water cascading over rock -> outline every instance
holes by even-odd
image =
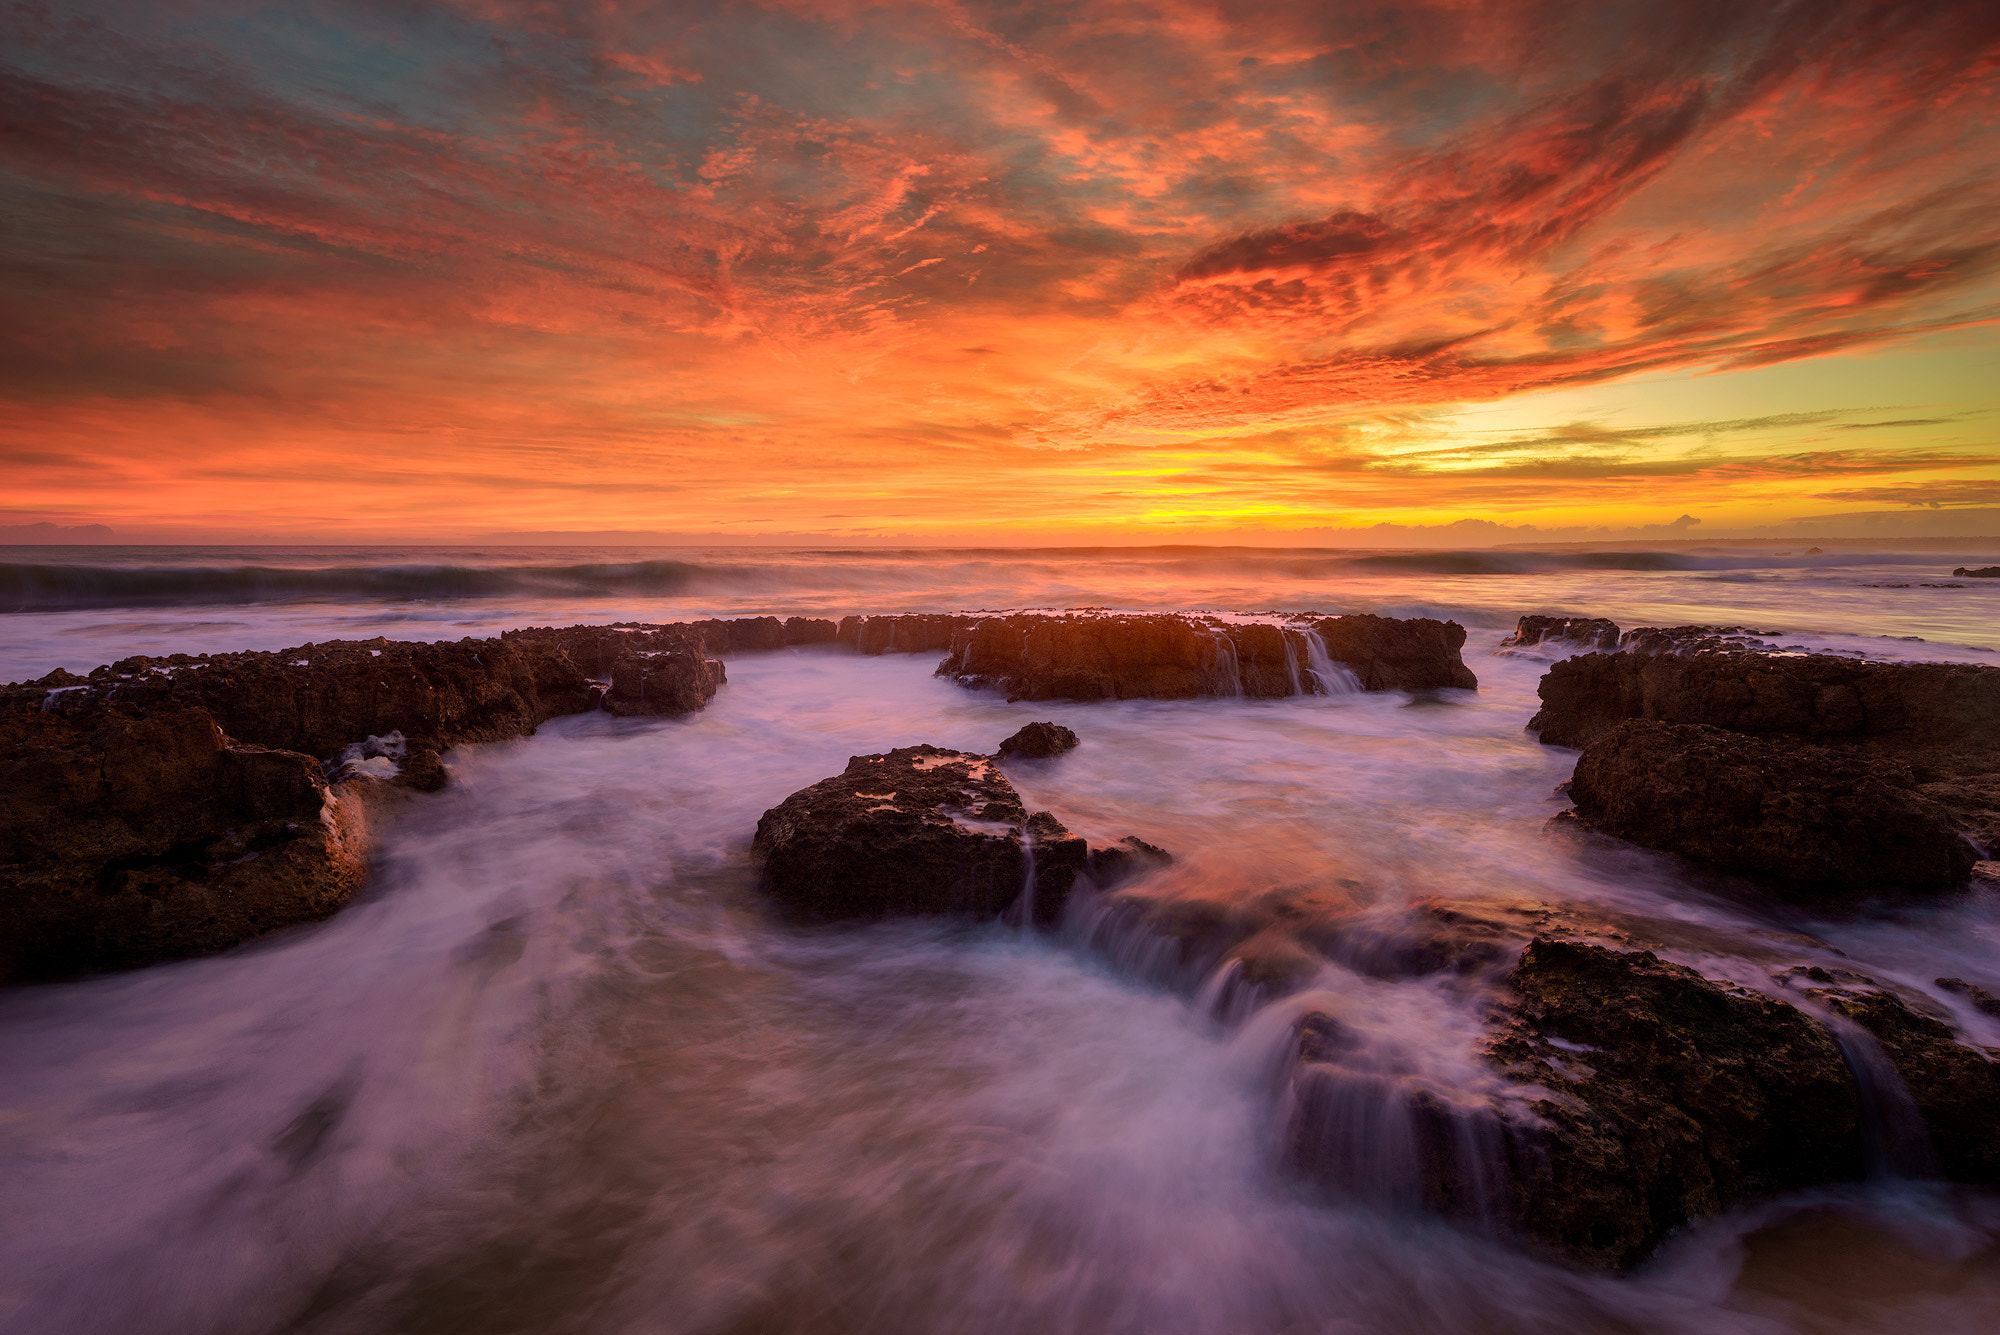
[[[937,673],[970,688],[1003,690],[1010,700],[1187,699],[1205,697],[1278,698],[1303,694],[1338,694],[1350,689],[1391,690],[1476,689],[1477,681],[1460,656],[1466,632],[1457,623],[1360,615],[1324,619],[1299,626],[1232,622],[1181,614],[1129,615],[1020,615],[986,618],[955,633]]]

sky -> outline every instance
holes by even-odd
[[[633,531],[710,540],[1485,542],[1515,538],[2000,535],[2000,7],[1987,0],[1515,0],[1024,3],[638,3],[633,0],[66,0],[0,5],[0,534],[111,533],[130,540],[452,540],[491,533]]]

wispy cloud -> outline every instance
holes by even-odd
[[[650,526],[645,497],[682,497],[749,525],[930,507],[1033,515],[1064,501],[1143,517],[1170,486],[1299,515],[1416,502],[1390,475],[1430,473],[1437,504],[1513,503],[1519,486],[1678,478],[1698,496],[1795,477],[1950,468],[1976,451],[1804,451],[1814,433],[1945,428],[1958,417],[1805,412],[1637,427],[1577,422],[1491,441],[1439,442],[1396,415],[1679,368],[1751,368],[1876,347],[2000,320],[2000,176],[1984,146],[2000,64],[2000,12],[1974,0],[1578,3],[1543,0],[1287,0],[1256,6],[1178,1],[786,0],[728,5],[467,0],[191,7],[114,0],[27,1],[0,11],[0,288],[17,317],[0,326],[0,440],[34,505],[242,510],[265,488],[327,487],[422,518],[455,504],[487,528],[570,518]],[[393,451],[394,469],[344,465]],[[1698,459],[1760,431],[1772,439]]]

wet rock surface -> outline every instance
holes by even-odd
[[[591,684],[559,647],[522,637],[425,644],[378,639],[311,644],[283,651],[128,658],[94,671],[86,678],[52,674],[43,681],[0,688],[0,708],[41,708],[67,712],[106,702],[147,710],[191,708],[204,710],[233,740],[329,758],[360,738],[397,732],[435,748],[525,735],[551,717],[586,710],[593,704]]]
[[[1781,656],[1735,652],[1691,654],[1622,652],[1573,658],[1553,664],[1538,688],[1543,705],[1528,725],[1546,744],[1582,747],[1627,718],[1701,724],[1747,733],[1783,735],[1816,742],[1863,741],[1884,747],[1966,749],[2000,747],[2000,668],[1980,665],[1883,663],[1826,655]]]
[[[746,618],[731,622],[697,623],[693,626],[623,624],[603,627],[537,628],[508,633],[504,638],[558,650],[587,677],[602,685],[595,701],[609,712],[626,716],[681,716],[704,707],[726,680],[724,665],[707,654],[741,645],[765,649],[783,646],[784,626],[774,618]]]
[[[1529,614],[1520,616],[1515,633],[1501,639],[1502,647],[1528,647],[1551,641],[1572,643],[1592,651],[1614,652],[1618,646],[1621,629],[1613,622],[1600,618],[1571,617]]]
[[[220,950],[268,931],[327,916],[345,903],[365,877],[366,853],[361,804],[330,789],[317,759],[301,753],[229,741],[205,709],[191,705],[117,701],[56,710],[10,708],[0,712],[0,981],[21,981],[135,966]]]
[[[835,640],[865,655],[876,656],[886,653],[940,652],[949,648],[954,634],[977,623],[982,618],[967,614],[894,614],[843,617],[838,625]]]
[[[0,687],[0,979],[51,977],[206,953],[336,910],[363,881],[366,863],[364,807],[443,787],[450,779],[440,753],[454,744],[524,737],[550,718],[604,706],[619,713],[678,714],[702,707],[722,682],[721,664],[704,657],[701,638],[682,628],[625,631],[580,627],[429,644],[380,639],[313,644],[282,651],[128,658],[81,676],[60,669],[37,682]],[[608,690],[592,682],[577,660],[607,667]]]
[[[1889,1091],[1887,1097],[1899,1101],[1906,1095],[1912,1123],[1904,1132],[1905,1144],[1888,1148],[1902,1150],[1905,1160],[1889,1166],[1911,1174],[1988,1187],[2000,1186],[2000,1052],[1965,1044],[1947,1023],[1918,1011],[1887,989],[1832,988],[1808,990],[1832,1011],[1862,1027],[1878,1044],[1904,1091]],[[1894,1123],[1897,1109],[1885,1109],[1885,1120]]]
[[[1941,890],[1964,882],[2000,839],[2000,668],[1979,665],[1878,663],[1825,655],[1782,656],[1734,652],[1594,655],[1555,663],[1540,685],[1543,707],[1530,723],[1545,743],[1583,747],[1570,792],[1579,819],[1618,837],[1758,876],[1799,895]]]
[[[1072,729],[1050,722],[1031,722],[1001,742],[997,752],[998,758],[1050,758],[1070,751],[1078,745],[1078,737]]]
[[[946,914],[991,918],[1012,910],[1047,924],[1059,916],[1081,873],[1113,879],[1141,871],[1142,856],[1131,846],[1093,851],[1049,812],[1030,813],[991,757],[921,745],[852,758],[843,773],[795,793],[760,818],[752,845],[762,860],[761,885],[773,897],[801,916],[822,920]]]
[[[2000,579],[2000,566],[1990,566],[1982,568],[1972,568],[1962,567],[1954,569],[1952,573],[1954,578],[1993,578]]]
[[[955,633],[939,672],[970,688],[1004,690],[1010,700],[1072,699],[1081,701],[1223,697],[1275,698],[1334,691],[1333,665],[1343,665],[1365,690],[1429,690],[1443,687],[1476,688],[1477,681],[1460,656],[1466,632],[1456,623],[1356,615],[1286,626],[1236,623],[1179,614],[1023,616],[987,617]]]
[[[1645,953],[1538,937],[1508,976],[1510,994],[1491,1053],[1495,1065],[1530,1089],[1531,1120],[1510,1117],[1503,1126],[1505,1174],[1501,1222],[1577,1260],[1597,1266],[1623,1267],[1646,1257],[1675,1228],[1733,1205],[1795,1188],[1859,1179],[1863,1171],[1860,1094],[1837,1043],[1825,1027],[1787,1003],[1717,981]]]
[[[1591,742],[1579,759],[1570,791],[1577,815],[1596,829],[1647,847],[1674,851],[1716,866],[1756,876],[1795,896],[1822,899],[1878,893],[1945,891],[1963,883],[1977,858],[1952,810],[1920,790],[1920,771],[1898,757],[1850,748],[1818,746],[1784,737],[1752,736],[1703,725],[1631,720]]]

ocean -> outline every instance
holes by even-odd
[[[1385,979],[1329,962],[1305,994],[1247,1005],[1219,979],[1178,975],[1145,940],[1081,918],[1039,935],[1005,923],[902,922],[819,930],[780,922],[758,898],[747,841],[761,811],[861,754],[922,742],[984,752],[1031,718],[1073,727],[1078,750],[1012,774],[1024,797],[1096,843],[1133,833],[1175,852],[1158,893],[1207,900],[1339,895],[1384,933],[1436,899],[1588,905],[1670,927],[1670,958],[1746,982],[1779,964],[1838,964],[1921,989],[1947,974],[2000,991],[2000,901],[1989,891],[1868,915],[1826,916],[1744,895],[1661,854],[1552,840],[1543,830],[1576,757],[1523,731],[1556,646],[1503,648],[1517,615],[1561,611],[1637,625],[1741,624],[1802,648],[1905,661],[2000,662],[2000,582],[1949,577],[2000,552],[1532,551],[1421,554],[1253,549],[8,549],[0,566],[0,680],[150,653],[269,649],[336,638],[450,639],[518,626],[728,616],[1083,607],[1437,615],[1464,623],[1479,691],[1015,706],[932,675],[937,655],[858,656],[830,647],[730,656],[727,685],[704,711],[679,720],[566,716],[526,739],[451,752],[455,783],[389,820],[370,887],[336,917],[209,958],[0,995],[0,1332],[119,1332],[1017,1333],[1144,1335],[1955,1332],[2000,1329],[2000,1201],[1894,1174],[1740,1210],[1687,1230],[1630,1276],[1586,1274],[1372,1196],[1319,1200],[1278,1170],[1273,1072],[1303,1008],[1335,1013],[1396,1078],[1476,1091],[1484,1007],[1449,978]],[[1940,993],[1973,1041],[2000,1046],[2000,1022]],[[1390,1171],[1399,1149],[1388,1139],[1357,1152]]]

